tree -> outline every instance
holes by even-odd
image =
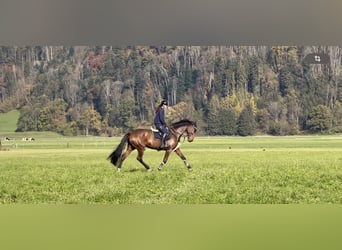
[[[256,105],[252,109],[258,123],[258,130],[264,133],[271,130],[281,134],[309,128],[314,132],[328,129],[314,126],[315,120],[308,115],[314,106],[323,105],[329,108],[333,114],[332,128],[336,131],[342,131],[342,107],[342,73],[341,68],[342,48],[335,46],[153,46],[135,46],[118,47],[98,46],[0,46],[0,112],[7,112],[14,109],[20,110],[21,114],[18,124],[18,130],[41,130],[64,131],[68,128],[68,134],[73,134],[79,124],[74,125],[88,105],[100,114],[100,121],[108,121],[108,126],[121,131],[137,126],[144,126],[152,121],[156,104],[163,98],[167,98],[170,105],[186,102],[188,107],[176,111],[183,117],[198,115],[198,121],[207,124],[207,133],[214,135],[236,134],[234,124],[238,121],[245,102],[254,98]],[[324,53],[330,55],[330,65],[307,64],[304,59],[308,53]],[[64,110],[52,103],[59,98],[67,104]],[[64,118],[66,109],[70,111],[64,123]]]
[[[135,105],[134,93],[131,87],[132,87],[133,82],[129,81],[128,81],[124,83],[123,92],[121,96],[121,99],[116,111],[116,116],[115,118],[118,126],[127,129],[133,128],[135,125],[134,121],[135,121],[136,106]]]
[[[47,131],[62,132],[62,128],[65,127],[66,123],[66,113],[65,111],[66,107],[66,103],[61,99],[55,99],[57,100],[51,102],[46,106],[40,109],[38,120],[38,130],[41,131]]]
[[[266,133],[268,131],[270,116],[267,110],[268,109],[263,108],[258,110],[256,116],[256,120],[258,125],[258,129],[263,133]]]
[[[320,132],[322,133],[328,131],[332,126],[332,122],[333,118],[331,110],[327,107],[323,105],[317,105],[319,106],[315,106],[309,114],[309,117],[306,123],[310,130],[314,132]]]
[[[36,107],[24,106],[20,111],[19,120],[18,118],[17,127],[17,131],[21,132],[24,131],[37,131],[38,127],[38,120],[40,108]]]
[[[248,87],[248,78],[245,65],[243,64],[245,63],[240,62],[237,71],[236,75],[237,77],[236,83],[237,85],[237,91],[247,93]]]
[[[279,76],[279,90],[280,92],[283,97],[287,95],[291,86],[293,79],[289,69],[287,67],[283,67],[280,71]]]
[[[238,134],[242,136],[254,135],[255,133],[256,128],[256,124],[251,105],[248,103],[241,113],[238,120]]]
[[[237,131],[237,116],[235,110],[232,108],[224,108],[224,107],[219,110],[219,122],[221,130],[221,134],[224,135],[236,135]]]
[[[183,102],[185,101],[178,103],[169,109],[167,113],[167,120],[171,122],[175,122],[180,120],[183,119],[187,119],[191,120],[193,116],[194,112],[194,108],[191,102]]]
[[[209,105],[208,114],[208,133],[211,135],[220,135],[221,133],[220,123],[219,119],[219,115],[220,103],[219,98],[218,96],[214,94],[210,101]]]
[[[87,136],[90,134],[94,135],[98,135],[100,133],[101,129],[101,117],[99,113],[95,110],[91,108],[86,108],[79,118],[77,122],[78,126],[83,132],[83,134]]]
[[[336,101],[336,102],[333,109],[333,127],[339,127],[339,129],[342,128],[341,126],[342,122],[342,104],[338,101]]]
[[[238,99],[234,91],[230,96],[226,97],[222,100],[221,105],[219,112],[220,121],[220,125],[222,129],[222,134],[225,135],[236,135],[237,133],[237,129],[238,115],[241,111],[241,107]]]
[[[259,78],[259,74],[258,63],[259,65],[258,59],[256,56],[252,56],[253,57],[249,60],[249,64],[248,83],[248,87],[247,89],[249,93],[253,93],[257,92],[256,89],[258,88]]]

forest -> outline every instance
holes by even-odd
[[[152,123],[156,106],[164,99],[168,100],[169,107],[166,112],[167,122],[173,122],[184,118],[197,121],[200,135],[237,135],[244,136],[260,134],[281,135],[292,135],[314,133],[342,133],[342,79],[341,70],[342,48],[335,46],[0,46],[0,112],[5,113],[15,109],[20,111],[17,127],[17,131],[52,131],[66,135],[95,135],[110,136],[119,135],[137,127],[149,127]],[[304,60],[310,53],[319,53],[329,55],[330,62],[326,64],[311,64]]]

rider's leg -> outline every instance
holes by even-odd
[[[160,148],[163,149],[167,148],[166,147],[165,143],[166,133],[164,133],[161,140],[161,144]]]
[[[165,149],[166,145],[165,146],[165,141],[167,134],[167,130],[166,128],[162,126],[159,126],[157,127],[158,129],[162,134],[161,144],[160,148],[163,149]]]

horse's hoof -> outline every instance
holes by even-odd
[[[148,171],[146,172],[152,172],[152,169],[150,168],[146,170]]]
[[[159,167],[158,166],[158,170],[161,171],[163,169]]]
[[[191,166],[190,168],[189,166],[188,171],[191,172],[192,170]]]
[[[117,172],[120,173],[121,171],[121,169],[119,168],[117,168]]]

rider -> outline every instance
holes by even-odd
[[[157,106],[156,114],[154,119],[154,123],[156,127],[162,134],[161,146],[159,147],[162,149],[166,149],[165,140],[167,134],[167,130],[165,120],[165,113],[164,109],[167,107],[167,103],[164,99],[158,107]]]

